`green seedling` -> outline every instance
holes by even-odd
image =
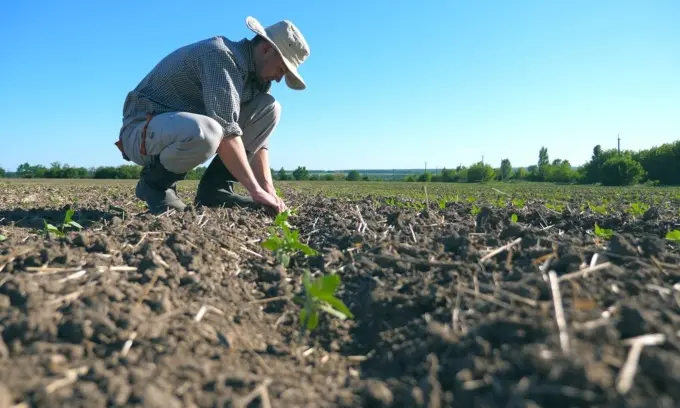
[[[480,208],[475,205],[473,205],[471,209],[471,215],[475,216],[480,213]]]
[[[325,275],[312,280],[309,271],[306,269],[303,278],[304,294],[304,298],[295,297],[295,301],[303,305],[299,315],[300,322],[302,330],[307,330],[312,331],[318,326],[320,311],[323,311],[342,320],[355,317],[342,301],[334,296],[336,290],[340,283],[340,277],[336,274]]]
[[[680,243],[680,230],[677,230],[677,229],[668,232],[665,237],[668,240],[673,242]]]
[[[557,212],[561,213],[564,211],[564,207],[562,204],[558,203],[547,203],[545,204],[546,208],[547,208]]]
[[[598,237],[605,239],[611,239],[613,235],[613,230],[611,229],[607,229],[599,227],[599,225],[595,224],[594,230],[594,234]]]
[[[0,235],[0,242],[4,241],[8,238],[7,237],[1,234]]]
[[[511,222],[513,223],[517,223],[518,221],[518,215],[514,213],[511,216]]]
[[[45,225],[44,230],[45,234],[53,233],[58,236],[61,237],[65,236],[66,232],[65,230],[69,228],[74,228],[79,230],[83,228],[80,224],[71,219],[75,212],[73,209],[68,209],[65,214],[64,222],[58,227],[43,220]]]
[[[512,205],[515,207],[520,208],[524,207],[525,203],[525,200],[517,198],[513,199],[512,200]]]
[[[445,198],[444,198],[440,200],[439,199],[438,204],[440,209],[444,209],[446,208],[446,204],[447,202]]]
[[[591,210],[592,211],[602,215],[607,215],[608,211],[607,212],[606,204],[600,205],[589,204],[589,207]]]
[[[627,211],[632,215],[638,217],[644,215],[644,214],[648,209],[649,211],[649,205],[646,204],[641,202],[636,202],[631,204]]]
[[[300,251],[309,256],[317,254],[317,251],[311,248],[299,240],[299,231],[291,229],[288,219],[290,213],[288,210],[278,214],[274,222],[276,227],[270,227],[270,236],[262,244],[263,247],[273,251],[278,262],[285,267],[288,267],[291,256]]]

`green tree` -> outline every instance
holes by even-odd
[[[602,182],[605,185],[616,186],[629,185],[637,183],[645,176],[645,171],[641,164],[628,155],[617,156],[619,155],[607,159],[602,166],[601,170]]]
[[[467,171],[467,182],[486,182],[490,181],[494,179],[496,175],[494,170],[489,164],[485,164],[480,161],[472,165]]]
[[[537,166],[537,178],[540,180],[547,180],[547,174],[549,171],[549,165],[550,165],[548,152],[546,147],[541,147],[539,153],[539,158]]]
[[[351,181],[357,181],[361,180],[361,176],[359,172],[355,170],[350,170],[352,171],[349,171],[346,177],[346,180]]]
[[[521,180],[525,180],[528,178],[528,174],[527,169],[526,169],[523,167],[520,168],[519,167],[515,173],[515,178]]]
[[[431,182],[432,180],[432,174],[426,171],[418,176],[417,179],[418,182]]]
[[[501,161],[500,174],[501,180],[506,181],[504,180],[508,180],[512,177],[512,173],[513,171],[512,166],[510,160],[506,158]]]
[[[277,179],[283,181],[287,180],[290,178],[283,167],[281,167],[277,175]]]
[[[293,172],[292,174],[295,180],[305,180],[309,179],[309,174],[305,166],[298,166]]]
[[[6,172],[4,168],[0,167],[0,178],[4,178],[6,176]]]

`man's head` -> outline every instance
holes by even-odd
[[[253,41],[253,57],[255,61],[255,67],[257,76],[260,81],[265,82],[274,81],[279,82],[289,71],[281,56],[271,43],[266,40],[261,35],[256,35]]]
[[[306,86],[297,69],[309,55],[309,48],[300,31],[290,22],[286,20],[273,24],[265,29],[254,17],[248,17],[245,22],[249,29],[256,33],[254,51],[254,56],[257,75],[261,81],[279,81],[285,76],[286,84],[291,88],[297,90],[304,90]]]

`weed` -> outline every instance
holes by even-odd
[[[514,213],[511,216],[511,223],[517,223],[518,221],[518,215]]]

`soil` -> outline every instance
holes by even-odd
[[[680,406],[680,287],[680,255],[677,245],[662,239],[668,230],[677,227],[678,206],[655,209],[636,219],[620,211],[607,216],[567,209],[559,214],[532,200],[523,210],[484,207],[473,217],[470,204],[455,203],[418,210],[386,205],[375,199],[352,200],[304,194],[285,188],[285,201],[298,212],[289,221],[305,243],[319,251],[319,256],[294,255],[288,268],[278,266],[272,253],[260,246],[274,220],[270,214],[242,209],[200,209],[154,216],[136,203],[131,186],[64,186],[0,185],[0,231],[7,239],[0,243],[0,406],[274,407],[615,407]],[[337,272],[343,280],[337,293],[355,316],[344,321],[323,313],[316,331],[300,334],[299,306],[289,299],[301,291],[301,276],[306,268],[314,274]],[[625,340],[647,334],[663,334],[662,341],[643,348],[629,389],[620,380],[631,347]],[[83,231],[69,231],[62,237],[41,233],[45,221],[58,226],[71,204]],[[566,326],[559,328],[550,276],[556,275]],[[610,240],[593,235],[594,224],[616,231]],[[569,275],[592,265],[600,267],[584,276]],[[489,257],[493,250],[510,243],[510,248]],[[511,213],[518,214],[518,223],[510,223]]]

